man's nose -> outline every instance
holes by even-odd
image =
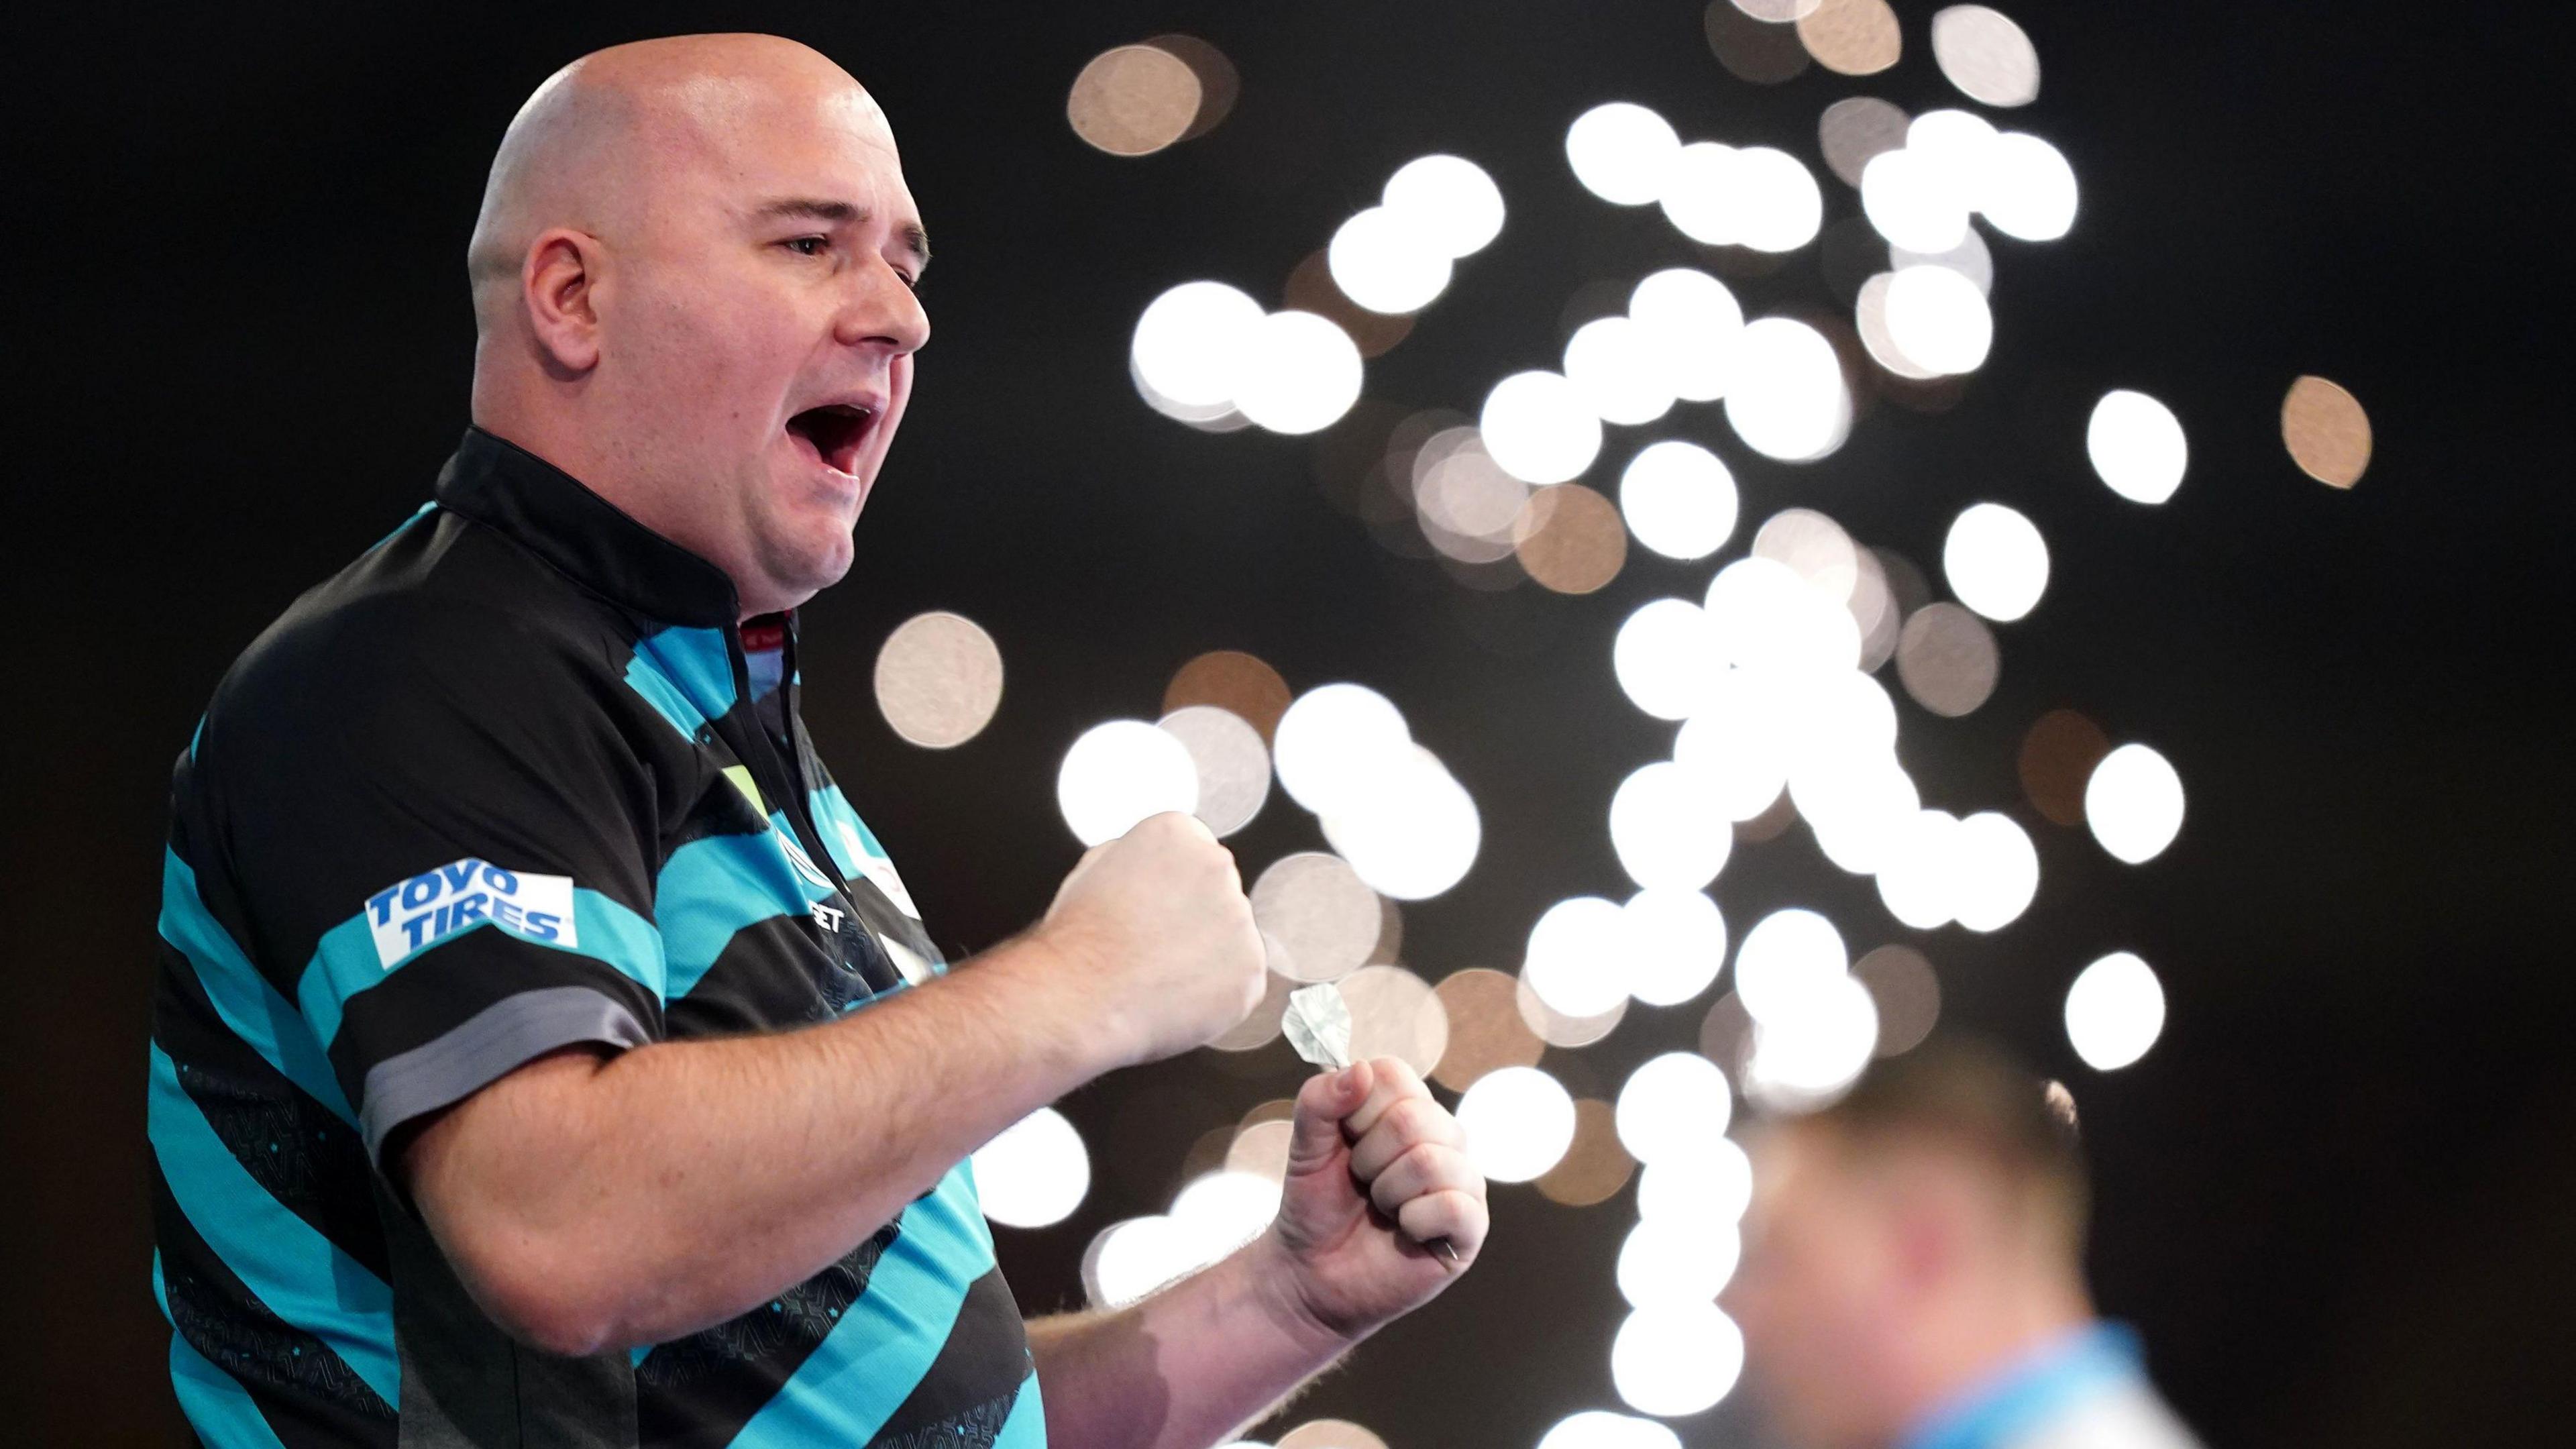
[[[930,330],[928,318],[919,298],[890,265],[882,263],[863,269],[837,321],[836,338],[849,346],[881,346],[891,355],[911,354],[927,342]]]

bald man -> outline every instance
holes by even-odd
[[[1745,1222],[1742,1268],[1725,1295],[1745,1331],[1747,1375],[1763,1407],[1800,1449],[2197,1449],[2197,1442],[2152,1389],[2129,1331],[2096,1319],[2081,1264],[2089,1194],[2069,1110],[2047,1099],[2041,1083],[1990,1047],[1940,1039],[1872,1068],[1846,1097],[1821,1112],[1771,1123],[1752,1137],[1756,1192]]]
[[[171,1374],[183,1411],[208,1446],[1209,1446],[1472,1264],[1488,1230],[1483,1191],[1452,1120],[1400,1062],[1363,1063],[1305,1084],[1277,1218],[1239,1252],[1123,1311],[1023,1321],[996,1268],[966,1157],[1006,1126],[1101,1073],[1195,1048],[1238,1022],[1262,996],[1262,952],[1231,856],[1194,819],[1164,815],[1085,855],[1031,931],[948,971],[882,845],[820,762],[798,715],[797,607],[849,569],[852,528],[902,417],[929,325],[915,293],[929,247],[883,114],[830,60],[777,38],[720,35],[645,42],[587,56],[540,86],[503,138],[468,254],[478,325],[471,426],[426,508],[266,630],[224,678],[175,774],[150,1072],[157,1294],[173,1326]]]

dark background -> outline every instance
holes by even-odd
[[[1492,170],[1513,209],[1505,233],[1368,379],[1373,399],[1470,408],[1503,372],[1554,364],[1574,288],[1692,259],[1660,219],[1595,203],[1565,170],[1563,127],[1601,99],[1646,101],[1694,136],[1782,145],[1816,165],[1814,116],[1843,94],[1957,105],[1928,58],[1929,4],[1905,4],[1907,59],[1887,75],[1745,85],[1711,59],[1695,2],[1339,4],[88,7],[14,19],[4,117],[21,254],[7,285],[14,446],[5,497],[10,631],[5,915],[6,1363],[0,1440],[113,1445],[174,1439],[143,1203],[142,1040],[168,768],[218,674],[268,618],[415,508],[463,424],[471,336],[461,256],[491,146],[525,92],[576,53],[642,35],[740,27],[796,35],[848,65],[890,112],[939,251],[921,388],[843,584],[809,609],[811,724],[950,948],[974,950],[1032,918],[1076,853],[1051,800],[1060,751],[1088,723],[1154,712],[1171,669],[1204,648],[1253,649],[1300,687],[1351,677],[1388,691],[1479,800],[1487,844],[1464,886],[1408,912],[1408,964],[1508,966],[1546,901],[1624,887],[1599,821],[1616,779],[1670,743],[1610,682],[1610,632],[1645,597],[1697,591],[1708,570],[1641,557],[1602,595],[1471,597],[1428,565],[1391,558],[1315,487],[1316,440],[1200,435],[1149,414],[1125,376],[1135,315],[1168,284],[1213,275],[1276,305],[1285,273],[1414,154],[1456,149]],[[1863,946],[1914,939],[1941,971],[1949,1022],[1999,1034],[2075,1087],[2101,1182],[2094,1265],[2105,1308],[2142,1326],[2158,1378],[2212,1441],[2242,1445],[2533,1442],[2570,1423],[2576,1116],[2565,880],[2571,789],[2562,669],[2571,606],[2565,230],[2541,215],[2567,175],[2555,141],[2570,56],[2556,11],[2198,3],[2008,7],[2040,47],[2043,97],[2011,120],[2058,143],[2084,186],[2076,230],[2053,247],[1998,242],[1996,354],[1947,415],[1877,407],[1833,459],[1801,470],[1750,457],[1705,407],[1611,443],[1598,483],[1646,436],[1699,436],[1737,468],[1750,525],[1796,501],[1928,563],[1958,507],[1991,496],[2033,514],[2055,553],[2047,600],[2003,637],[2002,689],[1957,723],[1904,706],[1907,762],[1943,804],[2012,806],[2042,845],[2043,887],[2030,915],[1996,937],[1904,932],[1797,832],[1738,855],[1716,890],[1737,931],[1779,903],[1821,904]],[[1499,1188],[1492,1260],[1433,1309],[1389,1331],[1300,1406],[1367,1422],[1395,1445],[1526,1445],[1563,1412],[1616,1404],[1606,1367],[1627,1198],[1579,1211]],[[1077,1300],[1080,1247],[1105,1223],[1166,1205],[1188,1143],[1298,1079],[1280,1047],[1243,1062],[1198,1056],[1099,1083],[1068,1102],[1100,1165],[1092,1198],[1058,1229],[1001,1233],[1003,1261],[1032,1311]],[[2064,704],[2165,750],[2190,791],[2183,836],[2148,867],[2126,868],[2016,802],[2012,751],[2030,719]],[[1176,28],[1213,40],[1243,72],[1241,104],[1214,133],[1141,161],[1104,157],[1069,133],[1065,89],[1098,50]],[[999,639],[1009,690],[989,732],[947,754],[899,744],[873,709],[867,669],[886,630],[928,607],[960,609]],[[2173,1004],[2163,1041],[2135,1068],[2102,1076],[2074,1060],[2057,1020],[2065,982],[2087,960],[2126,947],[2155,963]],[[2170,506],[2131,506],[2092,479],[2080,449],[2090,399],[2124,384],[2164,398],[2190,431],[2192,472]],[[2300,476],[2276,434],[2280,395],[2304,371],[2345,383],[2371,410],[2379,452],[2349,495]],[[1692,1041],[1700,1008],[1639,1011],[1605,1044],[1549,1062],[1597,1094],[1648,1053]],[[1830,304],[1810,251],[1739,289],[1751,309]],[[1310,818],[1279,800],[1237,841],[1249,870],[1317,840]],[[1737,1438],[1725,1409],[1681,1428],[1694,1446]],[[1829,222],[1855,201],[1826,177]]]

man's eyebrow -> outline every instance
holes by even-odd
[[[866,208],[847,201],[816,198],[791,197],[769,201],[755,208],[753,216],[756,221],[788,219],[808,219],[838,224],[862,223],[871,215]],[[898,230],[898,239],[920,267],[926,268],[932,258],[925,230],[919,224],[906,224]]]

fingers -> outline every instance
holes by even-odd
[[[1340,1072],[1317,1074],[1301,1087],[1292,1112],[1289,1172],[1311,1171],[1332,1160],[1345,1143],[1345,1121],[1354,1109],[1367,1102],[1377,1076],[1372,1063],[1362,1062]]]
[[[1393,1214],[1404,1233],[1418,1244],[1446,1238],[1462,1265],[1475,1259],[1491,1228],[1486,1203],[1479,1197],[1454,1188],[1411,1199]]]
[[[1375,1069],[1373,1085],[1368,1097],[1346,1120],[1344,1132],[1355,1140],[1366,1135],[1401,1101],[1416,1099],[1427,1102],[1432,1101],[1429,1091],[1413,1068],[1397,1058],[1379,1058],[1368,1064]]]
[[[1429,1143],[1455,1148],[1463,1147],[1464,1135],[1454,1118],[1427,1095],[1404,1099],[1390,1107],[1352,1149],[1352,1172],[1363,1181],[1375,1181],[1392,1163],[1414,1147]]]
[[[1450,1192],[1462,1192],[1482,1200],[1484,1181],[1460,1149],[1443,1144],[1423,1143],[1399,1157],[1369,1183],[1369,1197],[1382,1212],[1400,1219],[1403,1206],[1414,1199]]]

